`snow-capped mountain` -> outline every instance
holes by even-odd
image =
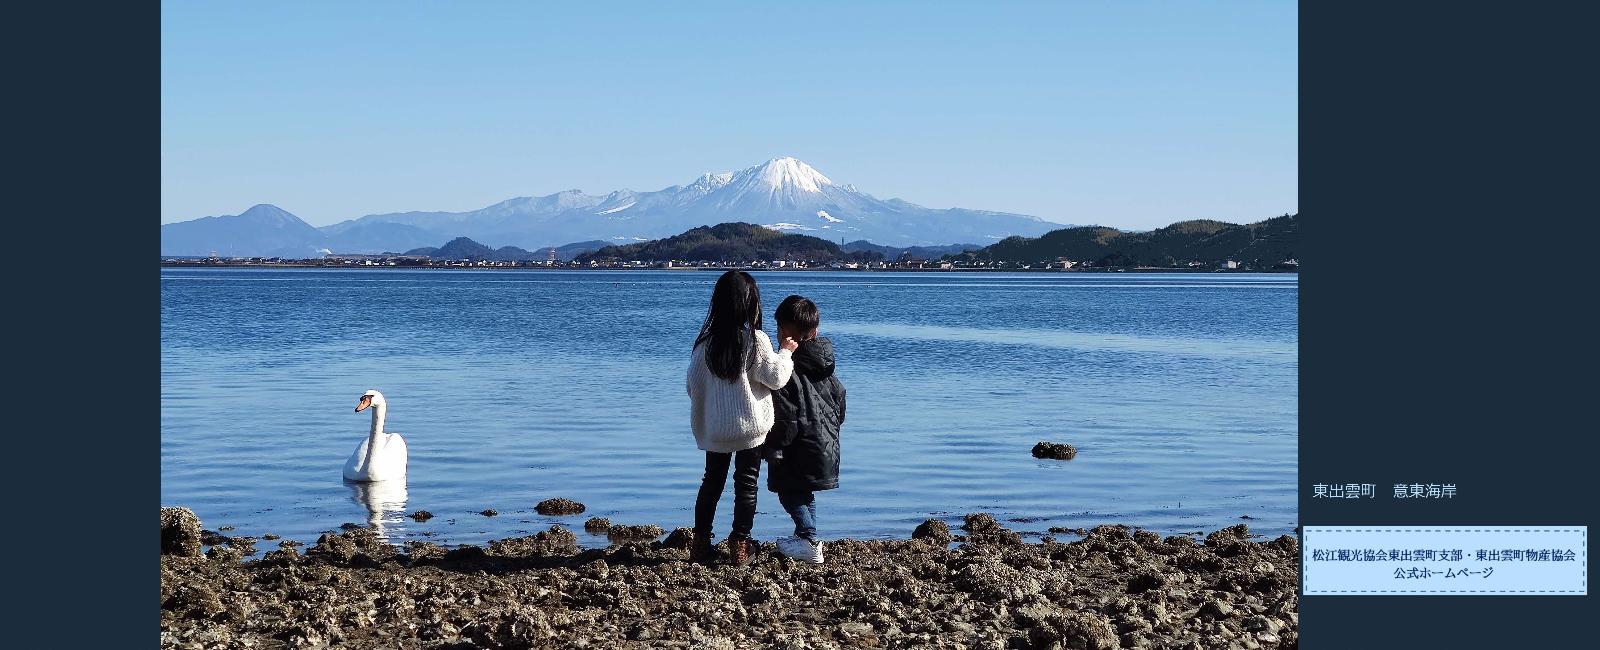
[[[648,192],[621,190],[593,196],[574,189],[542,197],[520,197],[468,212],[413,212],[370,215],[315,229],[321,236],[304,245],[344,252],[404,251],[464,236],[491,246],[517,246],[530,249],[594,239],[623,243],[667,237],[698,226],[730,222],[745,222],[837,240],[864,240],[894,246],[992,242],[1010,235],[1036,236],[1065,226],[1025,215],[965,209],[931,209],[897,199],[879,199],[848,185],[840,185],[806,163],[788,156],[738,171],[704,174],[689,184]],[[185,236],[201,220],[163,225],[163,254],[200,254],[219,249]],[[229,247],[233,254],[269,254]],[[168,240],[184,243],[183,250],[168,249]]]

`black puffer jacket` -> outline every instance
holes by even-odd
[[[775,425],[766,440],[764,454],[769,459],[768,488],[775,492],[801,490],[825,490],[837,488],[840,463],[840,429],[845,418],[846,390],[834,373],[835,363],[832,342],[825,337],[803,342],[793,354],[794,372],[789,383],[774,393]]]

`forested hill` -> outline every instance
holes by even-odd
[[[851,253],[843,252],[837,244],[812,236],[784,233],[748,223],[724,223],[714,226],[701,226],[680,234],[662,239],[617,246],[609,246],[578,256],[576,261],[587,262],[592,260],[693,261],[753,261],[786,260],[823,262],[840,261],[868,261],[882,258],[881,254],[865,251]]]
[[[1055,261],[1062,258],[1099,267],[1145,266],[1178,267],[1196,263],[1209,264],[1232,260],[1258,268],[1269,268],[1286,260],[1298,258],[1297,213],[1243,225],[1207,220],[1184,221],[1148,232],[1127,232],[1108,227],[1090,226],[1055,230],[1036,238],[1010,237],[977,251],[948,255],[946,259],[960,261],[1028,263]]]
[[[439,259],[449,259],[454,260],[465,259],[477,261],[482,260],[511,261],[526,261],[545,258],[524,249],[513,246],[507,246],[495,249],[466,237],[458,237],[439,247],[424,247],[406,251],[405,255],[421,255]]]

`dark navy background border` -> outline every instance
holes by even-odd
[[[1597,424],[1595,371],[1597,227],[1593,84],[1580,80],[1593,73],[1593,17],[1556,3],[1301,3],[1301,210],[1305,269],[1301,275],[1300,502],[1302,525],[1592,525]],[[1305,648],[1558,647],[1593,643],[1592,596],[1306,597],[1301,602],[1302,641]],[[1451,501],[1405,501],[1388,498],[1398,483],[1456,483],[1459,495]],[[1377,483],[1379,498],[1354,502],[1311,498],[1311,484]]]
[[[1306,269],[1301,279],[1301,521],[1319,524],[1592,524],[1597,410],[1595,379],[1596,149],[1591,75],[1593,11],[1574,3],[1303,3],[1301,18],[1301,210]],[[7,582],[22,605],[8,634],[30,646],[155,643],[158,612],[155,513],[159,492],[159,319],[156,216],[159,211],[159,4],[143,3],[14,6],[8,16],[10,162],[24,170],[13,178],[9,281],[12,369],[18,392],[8,395],[12,524]],[[1588,597],[1310,597],[1302,602],[1302,642],[1307,648],[1522,647],[1571,646],[1591,641]],[[1461,496],[1450,502],[1312,503],[1308,485],[1318,482],[1457,482]]]
[[[7,484],[4,582],[12,604],[5,636],[10,647],[155,647],[158,637],[159,540],[155,530],[159,483],[159,315],[157,253],[160,180],[159,4],[155,2],[25,3],[6,8],[5,52],[6,263],[7,380],[4,466]]]

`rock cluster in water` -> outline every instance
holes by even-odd
[[[574,515],[583,513],[587,508],[584,504],[565,498],[555,498],[542,501],[535,506],[535,510],[541,515],[554,516]]]
[[[963,544],[948,546],[949,525],[930,519],[910,541],[829,541],[826,565],[799,564],[779,555],[769,542],[743,567],[686,562],[689,530],[678,528],[663,542],[628,541],[605,549],[580,550],[574,533],[557,526],[530,536],[448,549],[425,541],[391,547],[367,529],[325,534],[302,555],[287,543],[258,561],[241,562],[228,545],[210,557],[200,556],[184,535],[198,543],[199,521],[162,510],[161,647],[530,648],[534,647],[825,648],[886,647],[983,648],[1294,648],[1298,640],[1298,544],[1292,536],[1257,543],[1243,524],[1212,533],[1203,542],[1117,526],[1096,526],[1080,541],[1026,543],[987,514],[965,517]]]
[[[660,526],[652,524],[640,525],[622,525],[618,524],[610,527],[607,532],[608,536],[613,539],[658,539],[666,532]]]
[[[1031,450],[1032,456],[1036,458],[1062,460],[1070,460],[1074,458],[1077,452],[1076,448],[1069,444],[1040,441]]]

